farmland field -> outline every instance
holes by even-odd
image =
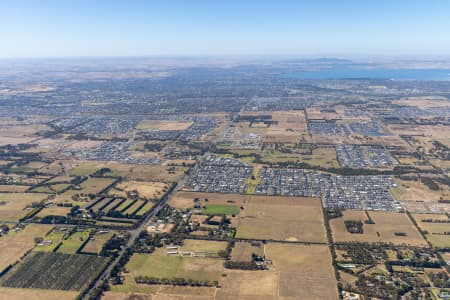
[[[435,191],[429,189],[426,185],[419,181],[406,181],[398,179],[394,179],[398,186],[391,189],[392,194],[397,200],[402,201],[418,201],[433,202],[437,202],[441,197],[445,199],[450,199],[450,191],[449,187],[441,186],[441,190]]]
[[[191,126],[194,123],[190,121],[166,120],[142,120],[136,127],[136,129],[141,130],[145,130],[149,129],[156,130],[185,130]]]
[[[34,237],[44,237],[52,228],[52,226],[46,225],[29,224],[25,228],[18,232],[11,232],[4,236],[0,237],[0,271],[4,270],[8,265],[13,264],[18,260],[28,251],[32,249],[35,244]]]
[[[36,251],[44,251],[49,252],[54,250],[57,245],[61,242],[65,235],[65,232],[54,229],[54,230],[44,237],[43,240],[44,241],[43,245],[36,245],[34,249]]]
[[[136,215],[140,216],[144,214],[150,210],[154,205],[154,203],[150,202],[150,201],[146,203],[140,210],[136,212]]]
[[[217,215],[221,214],[226,215],[235,215],[239,214],[239,209],[237,206],[231,205],[208,204],[207,204],[205,206],[204,213],[210,215]]]
[[[83,231],[79,231],[72,234],[64,240],[63,239],[62,245],[58,248],[58,252],[65,253],[73,254],[77,252],[85,241],[89,238],[89,234],[90,232],[89,230],[85,230]]]
[[[264,246],[254,246],[250,244],[252,243],[242,242],[236,242],[234,247],[233,248],[231,256],[231,260],[234,261],[246,261],[248,262],[252,260],[252,254],[256,254],[261,256],[264,255]]]
[[[15,193],[21,193],[27,191],[30,187],[31,186],[17,185],[0,185],[0,192]]]
[[[346,220],[359,221],[363,222],[369,219],[364,211],[343,211],[343,217],[331,219],[330,224],[334,242],[348,242],[353,241],[374,243],[379,242],[392,243],[396,245],[427,246],[427,244],[413,224],[409,219],[407,215],[403,213],[387,212],[376,212],[372,211],[367,213],[371,217],[375,224],[363,224],[363,234],[353,234],[348,232],[344,223]],[[395,232],[403,233],[406,235],[396,235]]]
[[[258,271],[227,270],[226,275],[221,282],[221,288],[217,292],[216,300],[225,300],[242,299],[246,300],[257,299],[338,299],[337,285],[333,270],[331,257],[327,245],[313,245],[309,246],[272,243],[266,244],[266,257],[272,260],[272,265],[269,265],[269,270]]]
[[[338,299],[337,285],[332,265],[331,256],[327,245],[319,246],[289,245],[284,244],[270,243],[266,247],[266,254],[273,262],[273,266],[279,273],[279,297],[282,299]]]
[[[0,193],[0,203],[2,203],[0,206],[0,221],[8,221],[13,222],[18,221],[22,218],[26,216],[31,210],[25,208],[30,205],[34,202],[39,202],[46,198],[46,195],[41,194],[37,193]]]
[[[82,193],[87,194],[91,193],[94,194],[100,193],[102,191],[114,182],[114,179],[106,178],[88,178],[88,179],[81,183],[80,185],[81,189],[80,191],[76,190],[72,190],[71,189],[70,194]]]
[[[95,253],[97,254],[101,252],[103,245],[113,236],[114,232],[111,231],[103,233],[99,233],[97,232],[81,250],[82,252]]]
[[[108,261],[107,258],[86,255],[68,254],[49,252],[31,252],[23,261],[8,272],[0,281],[0,285],[6,287],[47,289],[66,290],[80,291],[87,286],[90,282],[105,266]]]
[[[75,300],[79,293],[75,291],[48,290],[40,289],[16,288],[0,287],[0,299],[17,300],[43,299],[48,300],[59,300],[64,299],[71,300]]]
[[[450,231],[450,219],[444,214],[413,214],[413,218],[414,218],[419,228],[425,233],[425,237],[434,247],[441,248],[446,248],[450,247],[450,235],[445,233]]]
[[[118,184],[117,188],[125,192],[136,191],[139,193],[139,197],[143,198],[154,199],[160,199],[164,193],[164,191],[168,189],[168,184],[161,182],[139,181],[125,181]]]
[[[207,204],[212,205],[223,205],[230,204],[238,206],[242,205],[251,197],[247,195],[237,194],[228,194],[212,193],[192,192],[180,191],[175,194],[171,199],[169,203],[170,206],[181,209],[192,208],[195,204],[194,199],[198,197],[199,204],[203,205]]]
[[[136,276],[140,275],[161,278],[176,278],[174,277],[198,280],[207,280],[211,281],[220,279],[220,276],[223,269],[223,260],[214,258],[198,258],[175,256],[167,256],[155,254],[149,255],[136,253],[131,258],[127,265],[127,269],[130,270],[131,275]]]
[[[288,197],[252,196],[239,217],[236,236],[239,238],[247,238],[277,240],[284,240],[310,242],[326,242],[326,234],[320,198]]]
[[[181,251],[203,252],[219,252],[225,250],[227,246],[227,242],[215,241],[200,240],[196,240],[186,239],[185,241],[184,239],[184,244],[181,248]]]

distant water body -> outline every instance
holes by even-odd
[[[281,75],[285,78],[306,79],[361,79],[365,78],[374,79],[410,80],[450,80],[450,69],[347,69],[344,68],[340,69],[326,69],[311,71],[297,71]]]

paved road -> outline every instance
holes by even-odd
[[[169,193],[159,202],[145,218],[141,223],[141,225],[135,229],[127,231],[130,233],[130,237],[125,247],[123,247],[119,254],[109,265],[102,273],[91,289],[84,295],[83,299],[88,299],[89,295],[94,289],[98,287],[104,282],[110,280],[110,274],[112,270],[119,262],[120,258],[124,255],[126,248],[132,247],[140,233],[145,230],[150,219],[157,215],[162,208],[170,199],[184,184],[188,176],[186,174]]]

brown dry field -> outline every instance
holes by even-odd
[[[181,209],[186,209],[194,207],[194,198],[200,198],[200,203],[217,204],[231,204],[226,202],[229,200],[235,201],[234,205],[239,206],[244,205],[244,203],[254,196],[238,194],[231,194],[209,193],[195,192],[179,191],[170,199],[169,204],[170,206]],[[204,199],[208,199],[208,202],[205,202]]]
[[[27,205],[30,205],[34,202],[38,202],[46,198],[47,195],[43,194],[35,193],[0,193],[0,202],[7,202],[4,204],[0,205],[0,221],[16,222],[27,214],[30,210],[25,209]]]
[[[109,300],[213,300],[216,292],[216,288],[204,287],[193,287],[173,286],[169,286],[161,285],[159,286],[153,286],[155,290],[153,293],[131,292],[112,292],[110,291],[106,292],[102,299]]]
[[[168,188],[167,184],[162,182],[138,181],[124,181],[115,186],[119,187],[118,188],[123,190],[126,192],[135,190],[138,191],[140,197],[149,198],[154,198],[159,199],[164,193],[163,189]]]
[[[51,128],[46,125],[39,124],[31,125],[22,125],[14,124],[16,125],[5,126],[1,126],[0,129],[0,136],[9,137],[36,137],[37,133],[50,130],[50,129]]]
[[[14,288],[0,287],[0,300],[22,300],[43,299],[48,300],[75,299],[79,293],[75,291],[48,290],[36,289]]]
[[[268,142],[298,142],[301,138],[301,136],[308,136],[306,117],[304,111],[274,111],[270,112],[273,120],[278,121],[278,124],[274,124],[270,126],[267,130],[264,140]]]
[[[35,243],[34,238],[37,237],[44,237],[53,227],[49,225],[28,224],[23,230],[17,233],[12,231],[4,236],[0,237],[0,271],[4,270],[7,266],[14,263],[20,259],[25,253],[34,247]]]
[[[327,245],[313,245],[309,246],[301,245],[271,244],[266,245],[266,254],[273,262],[273,266],[279,273],[279,299],[338,299],[337,283],[334,274],[331,256]]]
[[[422,109],[437,107],[450,107],[450,102],[445,97],[435,96],[427,96],[423,97],[410,97],[398,100],[395,100],[391,103],[401,105],[414,106],[418,107]]]
[[[351,136],[354,138],[358,138],[360,143],[360,144],[367,145],[372,145],[374,144],[383,146],[400,147],[404,149],[411,149],[410,145],[404,140],[400,137],[396,135],[384,136],[368,136],[355,135]]]
[[[76,177],[66,176],[57,176],[53,178],[48,181],[47,183],[53,183],[62,182],[66,182],[68,183]]]
[[[91,177],[84,181],[80,184],[81,190],[68,190],[68,191],[64,193],[69,195],[80,194],[88,194],[90,193],[95,194],[99,193],[110,185],[114,182],[114,179],[108,178],[95,178]]]
[[[288,142],[292,143],[299,142],[303,137],[307,138],[308,134],[307,129],[307,125],[305,113],[304,111],[257,111],[259,112],[246,111],[240,115],[260,115],[267,114],[271,115],[273,121],[278,121],[278,124],[273,124],[268,128],[263,130],[266,132],[263,136],[263,140],[267,142]]]
[[[188,121],[156,120],[142,120],[136,127],[136,129],[141,130],[151,129],[154,130],[179,130],[179,131],[188,129],[193,123],[194,122]]]
[[[0,146],[11,145],[26,144],[31,142],[36,138],[30,137],[22,137],[6,136],[0,135]]]
[[[261,271],[226,270],[227,276],[222,278],[221,283],[221,288],[217,290],[215,300],[232,300],[236,299],[247,300],[260,299],[265,300],[280,299],[278,296],[279,272],[270,270]]]
[[[392,124],[387,126],[390,131],[397,134],[419,136],[432,136],[439,139],[449,139],[450,126],[442,125],[414,125]]]
[[[180,166],[174,166],[176,167],[161,165],[134,165],[132,171],[126,175],[129,179],[134,180],[144,180],[164,182],[168,183],[171,182],[176,182],[184,176],[184,172],[188,168]],[[174,173],[169,173],[170,168],[174,168]]]
[[[450,162],[449,160],[435,159],[429,159],[430,163],[437,168],[439,168],[445,170],[449,170],[450,168]]]
[[[191,251],[196,252],[200,251],[217,252],[221,251],[226,249],[227,245],[227,242],[217,241],[195,240],[190,239],[186,239],[185,241],[184,239],[184,244],[181,248],[181,251]]]
[[[100,253],[102,249],[104,244],[112,237],[114,233],[110,231],[111,232],[109,232],[105,234],[98,234],[98,233],[94,235],[93,239],[90,239],[88,243],[83,247],[82,251],[85,252],[96,253]]]
[[[252,259],[252,254],[254,253],[258,255],[264,255],[264,247],[263,245],[259,246],[260,247],[251,245],[251,243],[243,242],[236,242],[234,247],[233,248],[231,256],[231,260],[234,261],[238,261],[242,262],[243,261],[250,262]]]
[[[427,232],[425,235],[426,239],[435,247],[441,248],[446,247],[450,247],[450,235],[446,235],[445,233],[450,231],[450,219],[444,214],[414,214],[412,215],[420,229]],[[435,221],[444,221],[447,223],[429,222],[422,222],[427,219],[431,219]]]
[[[69,207],[62,207],[54,205],[54,206],[47,207],[41,210],[36,216],[40,218],[42,218],[49,215],[63,216],[67,216],[67,215],[70,211],[71,208]]]
[[[419,180],[417,181],[407,181],[395,178],[395,182],[397,186],[390,189],[393,195],[397,200],[402,201],[417,201],[432,202],[436,202],[442,197],[445,199],[450,199],[450,188],[446,186],[441,185],[442,189],[438,191],[434,191],[430,189]]]
[[[347,231],[344,222],[346,220],[364,221],[368,219],[364,211],[343,211],[343,218],[336,218],[329,220],[334,242],[352,242],[350,241],[376,243],[377,242],[392,243],[395,245],[427,246],[426,242],[422,237],[407,215],[403,213],[387,212],[377,212],[373,211],[367,212],[376,224],[364,224],[363,227],[364,234],[352,234]],[[406,233],[406,236],[395,236],[394,232],[402,232]]]
[[[334,112],[320,111],[323,109],[319,107],[311,107],[306,109],[306,113],[308,120],[312,119],[319,120],[317,119],[328,120],[332,120],[341,119],[344,114],[344,110],[341,106],[340,110],[339,108],[334,108],[336,112]]]
[[[321,200],[318,198],[294,197],[252,196],[239,216],[236,236],[242,238],[249,238],[275,240],[302,241],[303,242],[326,242],[327,240],[323,217]]]
[[[13,185],[0,185],[0,192],[15,193],[22,193],[29,189],[30,187],[31,186]]]

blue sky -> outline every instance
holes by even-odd
[[[332,1],[318,0],[314,1],[192,0],[163,0],[157,1],[117,0],[0,0],[0,57],[98,56],[195,55],[280,55],[314,57],[324,56],[355,57],[416,57],[427,58],[450,57],[450,1],[422,0]]]

